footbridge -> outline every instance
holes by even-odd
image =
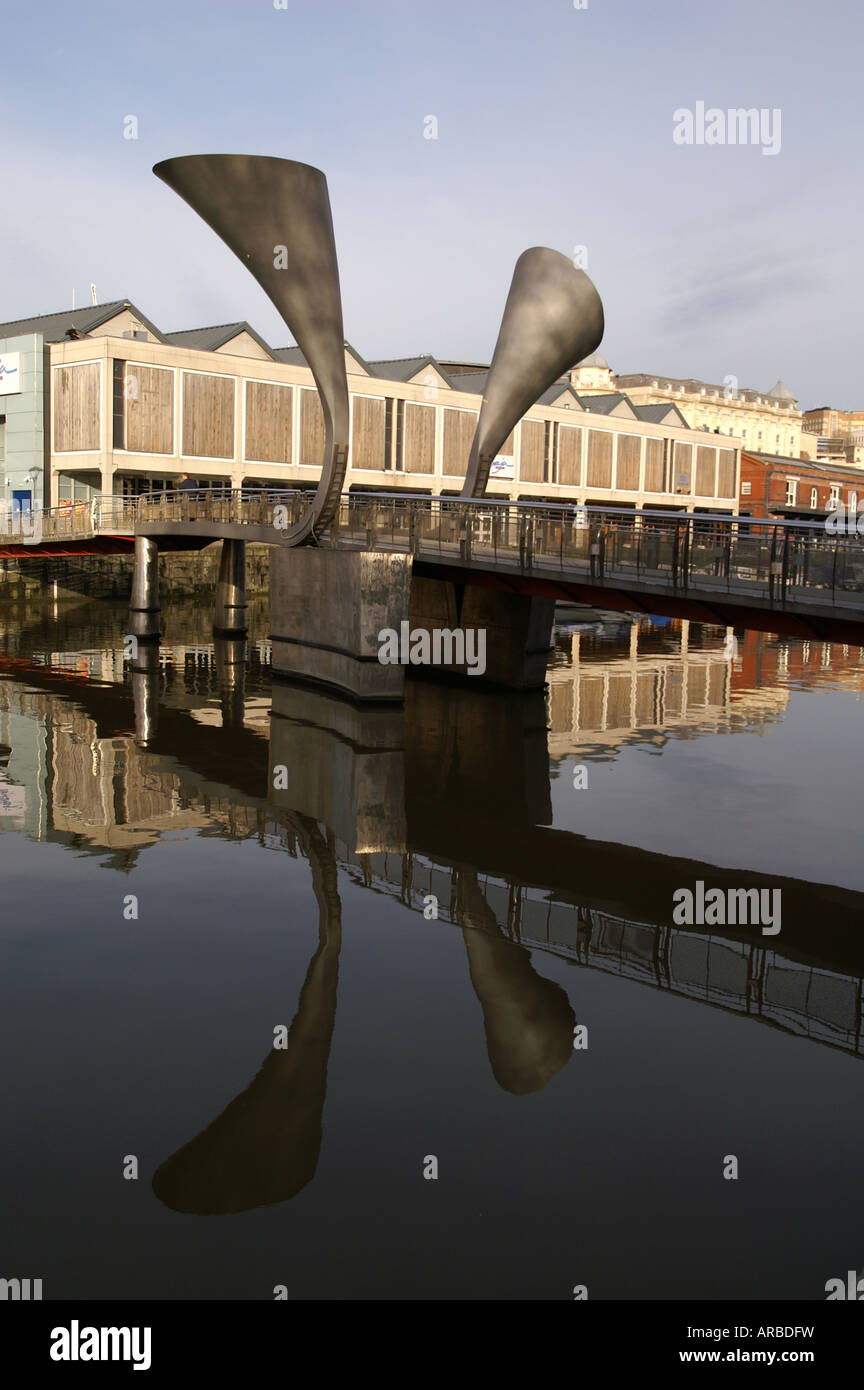
[[[381,631],[482,628],[489,636],[488,662],[479,682],[514,689],[536,688],[544,680],[555,600],[565,600],[843,642],[864,643],[864,542],[856,535],[830,535],[822,524],[554,503],[520,503],[399,493],[343,495],[328,524],[302,546],[295,543],[297,520],[309,510],[309,495],[300,489],[158,494],[133,499],[109,498],[17,516],[0,533],[0,558],[134,552],[132,631],[142,641],[159,641],[158,555],[165,550],[198,549],[221,540],[222,559],[215,601],[214,630],[240,634],[246,629],[245,545],[259,542],[273,547],[270,576],[275,668],[280,672],[340,688],[358,698],[403,698],[405,666],[383,666],[378,659]],[[467,676],[466,665],[453,662],[449,675]]]

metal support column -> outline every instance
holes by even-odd
[[[222,547],[213,626],[216,633],[242,634],[246,632],[246,542],[226,539],[222,543]]]

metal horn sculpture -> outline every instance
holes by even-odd
[[[321,478],[309,511],[283,534],[290,545],[314,540],[316,530],[325,528],[338,508],[347,466],[349,435],[349,411],[339,275],[327,181],[322,171],[305,164],[274,157],[220,154],[178,157],[157,163],[152,171],[179,195],[200,215],[247,267],[279,311],[305,357],[317,386],[325,423],[325,447]]]
[[[470,498],[484,495],[493,460],[515,425],[561,373],[595,351],[603,336],[604,320],[602,301],[590,278],[564,255],[549,248],[534,247],[525,251],[517,260],[488,377],[470,456],[462,495]]]

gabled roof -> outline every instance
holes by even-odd
[[[451,385],[456,390],[482,396],[485,391],[489,375],[489,369],[473,372],[462,372],[450,378]]]
[[[174,345],[187,348],[208,351],[216,351],[245,331],[272,359],[274,351],[246,321],[237,322],[169,333],[164,335],[165,340]]]
[[[437,363],[440,368],[448,377],[452,377],[463,374],[475,374],[482,371],[489,371],[489,363],[469,363],[461,361],[437,359]]]
[[[609,415],[618,414],[623,405],[632,418],[637,418],[634,406],[626,395],[616,392],[593,395],[576,396],[585,411]]]
[[[559,379],[544,391],[535,404],[548,405],[554,405],[559,403],[565,396],[569,398],[569,408],[573,408],[573,404],[580,409],[584,408],[578,394],[568,382]]]
[[[670,417],[676,416],[682,427],[690,428],[689,423],[682,414],[675,402],[663,402],[645,405],[634,404],[631,402],[636,413],[637,418],[646,422],[657,423],[666,423]]]
[[[349,342],[345,340],[344,347],[347,352],[358,364],[366,375],[373,375],[369,364]]]
[[[291,365],[308,367],[308,362],[299,346],[293,345],[288,347],[268,349],[275,360]],[[373,371],[371,365],[346,341],[343,346],[348,353],[354,358],[365,374],[372,376],[379,375]]]
[[[299,347],[295,346],[280,348],[275,348],[271,350],[275,360],[291,365],[302,366],[308,366],[307,360]]]
[[[431,366],[447,383],[448,377],[434,356],[428,354],[404,359],[389,359],[370,361],[368,365],[371,375],[384,380],[408,382],[426,367]]]
[[[0,338],[39,334],[50,344],[65,341],[68,337],[86,336],[94,329],[109,321],[125,309],[130,310],[134,315],[158,341],[165,342],[164,336],[128,299],[98,304],[0,324]]]

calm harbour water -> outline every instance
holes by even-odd
[[[270,678],[267,611],[254,612],[247,649],[212,643],[206,612],[168,609],[157,667],[135,675],[123,659],[124,607],[96,604],[0,621],[0,1013],[5,1079],[0,1125],[3,1275],[42,1279],[47,1298],[270,1299],[281,1284],[292,1299],[569,1299],[584,1284],[591,1299],[824,1299],[826,1280],[864,1266],[862,1181],[864,870],[859,845],[863,655],[859,649],[773,638],[664,621],[559,629],[546,695],[504,698],[411,681],[404,710],[365,710]],[[672,925],[672,892],[695,883],[782,889],[782,932]],[[723,1178],[729,1155],[738,1158],[738,1180]]]

